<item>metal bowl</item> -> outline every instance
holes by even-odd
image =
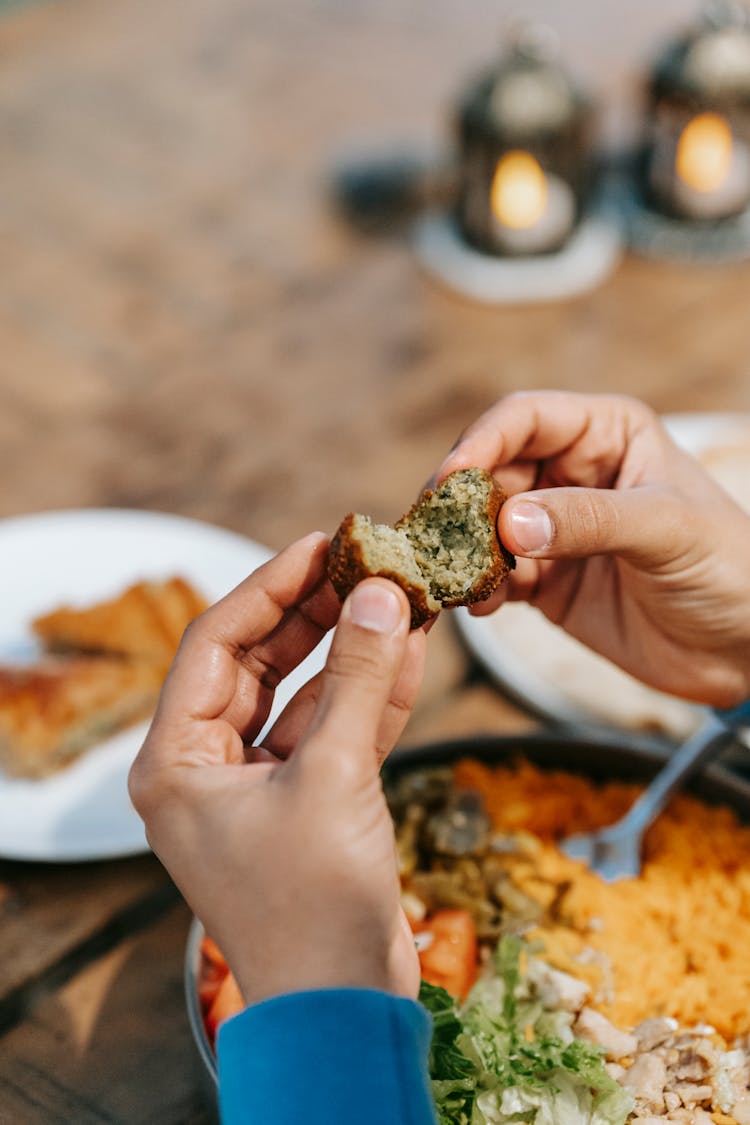
[[[211,1081],[209,1089],[215,1097],[218,1083],[218,1072],[216,1058],[205,1031],[198,990],[201,962],[201,943],[205,933],[204,927],[198,919],[194,918],[189,928],[184,965],[184,982],[188,1019],[195,1044],[203,1066],[202,1073],[207,1074]]]
[[[542,768],[566,769],[599,780],[648,781],[666,761],[670,748],[649,741],[639,742],[631,737],[622,735],[580,735],[573,732],[542,732],[517,735],[491,735],[432,743],[394,753],[384,768],[384,777],[394,777],[406,771],[449,764],[463,757],[472,757],[491,764],[522,756]],[[215,1103],[218,1078],[217,1063],[204,1029],[197,988],[200,968],[200,945],[204,930],[197,918],[191,925],[186,950],[184,975],[187,1007],[192,1034],[206,1074],[210,1080],[207,1085]],[[711,804],[724,804],[734,809],[742,819],[750,822],[750,782],[720,765],[712,765],[687,787],[693,794]]]

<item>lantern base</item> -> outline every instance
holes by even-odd
[[[750,258],[750,207],[737,217],[709,222],[676,219],[653,210],[638,195],[634,195],[625,209],[624,220],[627,239],[631,248],[647,257],[684,262],[700,262],[717,264],[743,261]]]
[[[603,281],[615,267],[621,255],[622,239],[616,224],[598,216],[584,217],[562,249],[554,253],[524,257],[497,257],[480,252],[464,241],[454,219],[446,213],[431,212],[424,215],[414,226],[413,241],[418,259],[428,273],[458,293],[481,302],[502,304],[539,302],[559,300],[588,291]]]

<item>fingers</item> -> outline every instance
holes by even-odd
[[[245,650],[267,637],[278,624],[285,612],[300,603],[322,579],[328,542],[327,536],[320,532],[315,532],[295,542],[259,568],[227,595],[208,610],[200,619],[199,638],[206,638],[231,651]]]
[[[692,511],[683,499],[666,487],[649,486],[621,491],[581,488],[555,488],[520,494],[508,500],[501,510],[498,519],[498,530],[504,544],[517,555],[547,559],[586,558],[596,555],[614,554],[652,571],[670,565],[688,551],[693,537],[686,531],[692,524]]]
[[[311,763],[330,778],[350,767],[375,774],[378,765],[376,747],[382,722],[402,670],[409,636],[410,612],[407,599],[398,587],[384,579],[372,578],[359,584],[344,604],[321,682],[320,694],[306,735],[299,744],[293,757],[293,763]]]
[[[340,601],[327,579],[314,589],[312,594],[298,605],[285,612],[278,626],[267,638],[248,649],[240,652],[235,659],[237,686],[229,705],[222,716],[247,740],[254,738],[266,720],[271,707],[275,687],[308,656],[338,619],[340,612]]]
[[[402,734],[417,698],[423,675],[426,644],[426,630],[420,629],[409,634],[401,669],[382,714],[375,740],[375,750],[379,765],[385,759]],[[264,748],[278,759],[287,759],[312,722],[323,688],[325,673],[321,672],[302,687],[288,705],[264,740]]]
[[[635,428],[653,420],[651,412],[642,404],[625,396],[588,395],[565,392],[545,391],[511,395],[499,401],[468,428],[454,450],[448,455],[437,474],[438,482],[453,471],[474,466],[495,469],[518,461],[536,461],[566,456],[571,474],[568,482],[591,486],[608,484],[627,448],[629,439]]]
[[[393,982],[394,991],[399,995],[414,999],[418,996],[420,985],[420,965],[412,930],[403,908],[399,908],[398,928],[389,952],[389,977]]]
[[[175,742],[167,733],[171,724],[224,718],[241,736],[255,723],[258,730],[267,716],[276,682],[309,653],[337,612],[329,605],[330,595],[322,585],[328,537],[315,532],[291,545],[248,577],[238,587],[204,613],[188,628],[164,687],[155,720],[162,736],[159,741],[167,748]]]

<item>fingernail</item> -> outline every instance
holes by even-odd
[[[510,523],[513,536],[521,551],[532,553],[544,550],[550,544],[553,533],[553,524],[547,511],[539,505],[529,501],[519,501],[510,512]]]
[[[396,594],[385,586],[369,583],[355,588],[349,602],[350,617],[353,623],[368,630],[383,634],[393,633],[401,622],[401,604]]]

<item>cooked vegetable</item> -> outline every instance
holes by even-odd
[[[464,910],[442,910],[432,915],[427,921],[413,925],[413,930],[423,939],[418,944],[421,971],[424,979],[429,983],[443,988],[454,997],[465,998],[476,978],[478,951],[476,930],[470,914]]]
[[[213,1041],[219,1026],[223,1021],[243,1010],[246,1006],[236,982],[232,974],[228,972],[222,982],[205,1017],[206,1030]]]
[[[205,935],[201,943],[201,959],[198,986],[198,990],[205,1027],[209,1040],[213,1045],[220,1022],[245,1009],[245,1004],[238,987],[221,952],[213,939]]]
[[[216,943],[209,936],[204,936],[201,942],[201,959],[198,984],[198,992],[204,1018],[210,1008],[221,985],[229,970],[227,964]]]

